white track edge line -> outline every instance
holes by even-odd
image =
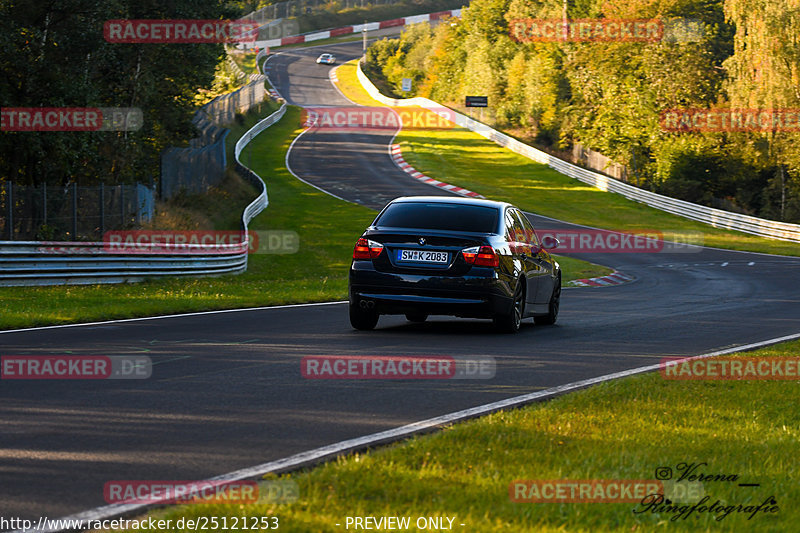
[[[308,127],[294,138],[290,144],[289,148],[287,150],[285,158],[285,166],[289,173],[301,182],[339,200],[344,201],[349,203],[353,203],[319,187],[301,178],[292,170],[289,164],[289,159],[291,151],[298,139],[312,128]],[[280,95],[268,75],[266,75],[270,84],[276,92]],[[282,53],[280,52],[269,56],[265,63],[266,64],[271,58],[276,57]],[[284,98],[288,105],[295,105],[290,103]]]
[[[9,330],[0,330],[0,334],[16,333],[34,331],[63,328],[93,326],[140,321],[146,321],[163,319],[187,317],[248,311],[257,311],[275,309],[283,309],[316,306],[323,306],[348,303],[348,301],[332,301],[330,302],[316,302],[296,304],[288,304],[256,307],[200,311],[196,312],[153,316],[133,318],[117,319],[102,321],[44,326]]]
[[[527,394],[424,420],[381,432],[343,441],[303,452],[281,459],[242,469],[208,479],[207,481],[233,482],[260,477],[267,473],[279,471],[283,472],[319,462],[329,457],[334,457],[346,452],[364,448],[372,444],[384,444],[448,424],[480,416],[506,408],[513,408],[605,382],[657,370],[661,367],[659,363],[566,384]],[[136,513],[158,506],[158,504],[113,504],[89,510],[59,519],[63,521],[74,520],[93,521],[113,518]],[[695,356],[682,358],[688,360],[703,359],[742,351],[746,351],[786,341],[800,339],[800,333],[788,335]],[[37,531],[46,531],[56,533],[67,529],[43,529]],[[26,533],[34,530],[18,530],[13,533]]]
[[[311,187],[330,196],[342,201],[356,205],[360,205],[340,197],[316,185],[305,180],[296,174],[292,169],[289,163],[289,158],[292,150],[295,144],[304,134],[311,130],[310,126],[293,139],[286,153],[285,160],[285,166],[289,173],[298,180]]]

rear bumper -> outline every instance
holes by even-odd
[[[510,313],[512,306],[512,293],[509,287],[508,280],[500,279],[493,269],[472,269],[477,271],[475,275],[456,277],[383,273],[368,269],[351,269],[349,296],[351,305],[364,307],[365,305],[381,314],[395,314],[418,313],[476,318],[491,318],[497,315]]]

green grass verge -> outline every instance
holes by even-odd
[[[395,142],[401,145],[404,159],[417,170],[427,175],[480,193],[489,198],[511,202],[528,211],[571,222],[615,230],[653,230],[665,233],[696,234],[706,246],[776,254],[800,255],[800,244],[762,238],[738,232],[719,229],[658,210],[626,199],[619,195],[605,192],[563,175],[550,168],[507,150],[475,133],[462,128],[443,130],[405,129],[398,135]],[[355,61],[342,65],[337,71],[340,89],[350,99],[364,105],[381,105],[366,94],[357,79]]]
[[[285,168],[285,155],[291,141],[299,132],[300,110],[290,107],[282,120],[257,137],[243,152],[241,160],[256,171],[267,183],[270,206],[249,225],[252,230],[290,230],[298,233],[300,241],[299,253],[282,255],[251,254],[247,273],[213,278],[171,278],[151,280],[136,284],[42,287],[0,287],[4,311],[0,317],[0,329],[7,329],[197,311],[347,299],[347,283],[348,269],[355,241],[376,214],[372,210],[336,199],[297,180]],[[210,195],[178,199],[177,203],[184,207],[196,206],[209,213],[215,229],[238,229],[242,210],[255,196],[255,191],[235,176],[229,176],[229,186]],[[233,147],[240,135],[273,110],[275,104],[265,104],[260,114],[250,114],[233,126],[227,140],[229,159],[233,159]],[[609,273],[607,268],[579,261],[569,261],[562,264],[564,281]]]
[[[571,280],[585,279],[599,277],[614,273],[614,269],[582,260],[573,257],[554,255],[562,270],[562,280],[565,287]]]
[[[227,126],[230,131],[226,138],[226,157],[231,167],[234,160],[234,150],[236,144],[243,134],[256,125],[261,120],[276,111],[280,108],[280,104],[270,98],[257,105],[250,112],[245,115],[237,114],[235,122]],[[248,164],[246,157],[250,155],[250,148],[246,148],[242,155],[241,161],[246,165]]]
[[[365,91],[357,77],[357,64],[358,60],[352,60],[339,66],[336,71],[338,81],[336,85],[343,94],[349,99],[357,104],[369,106],[384,105],[375,100]],[[401,131],[400,136],[404,133]]]
[[[278,516],[281,532],[343,531],[346,516],[425,516],[456,517],[454,531],[484,532],[709,531],[794,531],[800,521],[797,446],[800,436],[800,411],[794,407],[800,399],[797,381],[671,381],[655,373],[615,381],[524,408],[500,412],[401,443],[342,458],[310,470],[283,477],[298,482],[299,496],[297,503],[279,505],[261,501],[251,505],[194,505],[171,508],[153,513],[162,518],[199,517]],[[509,497],[509,485],[516,480],[653,480],[658,467],[670,467],[676,475],[680,463],[705,463],[694,473],[738,475],[738,481],[703,481],[708,507],[718,499],[726,505],[757,505],[771,496],[777,501],[778,513],[748,517],[748,513],[733,512],[718,521],[722,513],[695,512],[684,519],[667,512],[653,513],[638,503],[513,503]],[[750,357],[778,356],[797,357],[800,342],[793,342],[746,354]],[[737,483],[759,483],[760,487],[739,487]],[[698,502],[700,495],[687,501]]]
[[[230,53],[229,56],[245,74],[258,74],[258,72],[255,61],[256,56],[256,52],[244,52],[236,51]]]
[[[253,230],[293,230],[299,234],[300,248],[297,254],[277,255],[251,254],[247,273],[213,278],[166,278],[134,284],[54,287],[0,287],[4,311],[0,317],[0,328],[4,329],[195,311],[303,302],[346,299],[348,266],[353,243],[376,214],[369,209],[337,200],[302,183],[289,174],[284,165],[285,154],[292,139],[299,133],[300,110],[291,107],[283,120],[256,138],[243,155],[243,162],[251,161],[252,167],[267,182],[270,206],[250,224]],[[220,202],[221,209],[233,214],[221,223],[225,225],[239,219],[243,206],[236,206],[235,211],[224,202]],[[236,141],[231,133],[230,142]]]

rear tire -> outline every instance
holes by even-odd
[[[373,330],[377,324],[379,317],[378,312],[364,310],[350,303],[349,310],[350,322],[353,328],[359,330]]]
[[[534,317],[534,323],[537,325],[552,325],[556,323],[558,316],[560,304],[561,288],[561,278],[559,274],[548,307],[548,314],[544,316]]]
[[[422,323],[426,321],[429,315],[425,313],[406,313],[405,315],[407,320],[411,322],[418,323]]]
[[[509,333],[518,333],[524,312],[525,296],[525,292],[522,280],[519,280],[515,291],[512,309],[510,313],[505,315],[498,315],[493,319],[495,328],[498,332]]]

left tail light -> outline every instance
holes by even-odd
[[[374,241],[362,237],[358,239],[353,252],[353,259],[364,260],[377,258],[381,253],[383,249],[383,245]]]

